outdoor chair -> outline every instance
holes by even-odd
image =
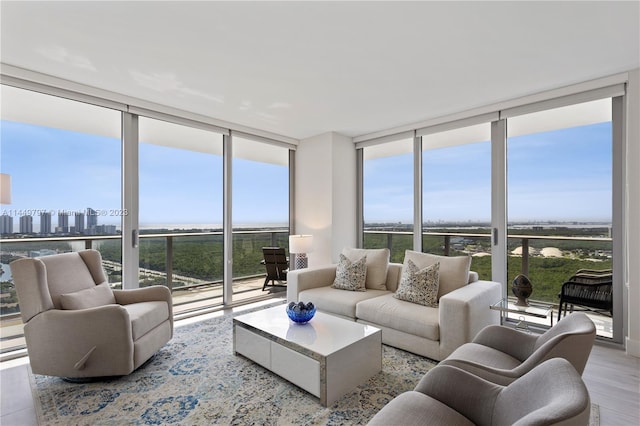
[[[271,287],[287,287],[282,283],[287,281],[287,273],[289,266],[289,262],[285,252],[285,249],[280,247],[262,247],[264,258],[262,262],[265,265],[267,274],[262,289],[264,291],[271,280]]]
[[[573,313],[574,305],[582,306],[588,310],[594,310],[601,313],[607,313],[612,316],[613,314],[613,302],[612,269],[602,270],[580,269],[563,284],[559,295],[560,299],[558,314],[559,320],[564,310],[565,317],[568,311]]]
[[[172,299],[169,289],[163,285],[127,290],[111,290],[104,272],[100,253],[94,249],[34,258],[25,258],[13,261],[10,265],[17,292],[30,364],[33,373],[79,380],[94,377],[117,376],[127,375],[142,365],[173,337]]]

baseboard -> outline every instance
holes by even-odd
[[[638,340],[633,340],[627,337],[625,340],[625,344],[626,352],[629,355],[640,358],[640,341]]]

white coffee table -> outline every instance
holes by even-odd
[[[295,324],[287,317],[285,304],[239,316],[234,318],[233,341],[235,354],[241,354],[319,398],[323,406],[330,405],[342,396],[382,370],[382,353],[381,330],[373,326],[361,324],[320,312],[307,324]]]

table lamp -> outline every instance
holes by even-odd
[[[310,252],[312,247],[313,237],[312,235],[289,235],[289,252],[295,254],[294,269],[298,269],[307,268],[308,264],[308,259],[306,254]]]

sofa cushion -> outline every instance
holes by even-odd
[[[366,263],[367,267],[366,278],[366,289],[386,290],[387,271],[390,259],[390,251],[388,248],[378,249],[368,249],[344,248],[342,253],[352,261],[356,261],[364,256],[367,258]]]
[[[366,256],[352,262],[349,258],[342,254],[340,254],[336,270],[336,276],[331,287],[335,289],[354,291],[366,291],[365,283],[366,279]]]
[[[147,302],[134,303],[126,305],[121,305],[129,314],[132,327],[132,337],[134,341],[138,339],[165,321],[169,319],[169,313],[168,304],[163,301],[151,301]]]
[[[407,263],[407,268],[403,269],[401,280],[397,290],[393,296],[397,299],[432,307],[438,307],[439,267],[439,262],[420,270],[410,259]]]
[[[355,319],[356,317],[356,304],[361,301],[392,293],[385,290],[368,290],[365,292],[356,292],[339,290],[326,286],[317,288],[305,290],[299,293],[299,300],[307,302],[312,301],[319,311]]]
[[[396,299],[392,293],[359,302],[356,307],[356,317],[361,320],[374,324],[390,328],[436,341],[440,339],[439,332],[439,308],[429,307]]]
[[[407,263],[410,259],[420,270],[439,261],[439,282],[438,299],[450,292],[462,287],[468,283],[471,260],[471,256],[457,256],[453,257],[436,255],[408,250],[406,249],[403,270],[407,268]]]
[[[107,283],[103,283],[86,289],[60,295],[59,298],[62,309],[69,310],[76,310],[97,307],[109,304],[115,304],[116,302],[113,292]]]

